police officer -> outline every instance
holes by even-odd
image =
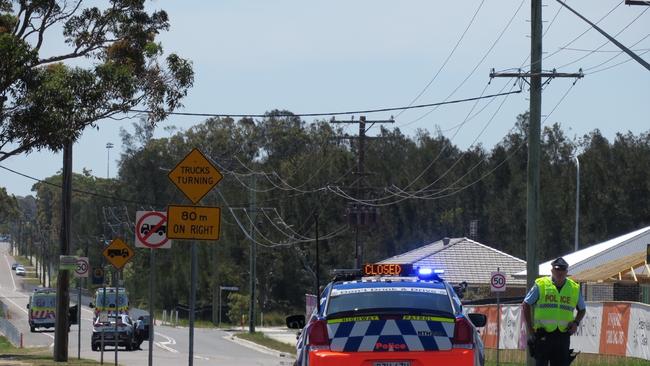
[[[551,276],[538,278],[526,296],[523,303],[523,310],[529,338],[533,343],[529,342],[533,356],[536,360],[536,366],[546,366],[550,362],[550,366],[566,366],[571,362],[570,353],[570,336],[575,333],[585,313],[585,304],[580,291],[580,285],[567,277],[568,264],[561,256],[552,262]],[[534,320],[531,313],[532,306],[535,306]],[[574,319],[574,309],[578,310]]]

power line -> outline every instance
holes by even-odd
[[[445,99],[445,101],[454,95],[469,79],[476,71],[478,68],[485,60],[503,36],[512,23],[525,2],[525,0],[522,1],[498,36],[497,37],[482,57],[467,76],[465,78]],[[433,108],[419,117],[409,122],[402,124],[400,124],[396,127],[403,127],[408,126],[421,120],[436,110],[438,108]]]
[[[240,118],[253,117],[258,118],[281,117],[309,117],[326,116],[349,115],[367,113],[372,113],[387,112],[408,109],[416,109],[460,103],[496,97],[511,94],[516,94],[521,92],[521,90],[506,93],[460,99],[454,100],[409,106],[394,107],[347,111],[310,113],[292,113],[256,114],[236,114],[214,113],[175,112],[168,112],[169,115],[189,116],[210,117],[235,117]],[[134,109],[129,109],[130,112],[139,113],[152,113],[148,110]]]
[[[408,105],[409,106],[413,105],[425,92],[432,84],[436,80],[438,76],[444,68],[455,52],[464,38],[466,34],[474,22],[477,16],[485,1],[486,0],[482,0],[481,2],[475,11],[469,23],[458,40],[448,56],[447,57],[436,73],[425,86],[411,101]],[[398,117],[407,109],[403,109],[395,116]]]

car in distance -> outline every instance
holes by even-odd
[[[15,270],[19,264],[15,262],[14,262],[11,267],[12,270]]]
[[[16,275],[21,276],[25,276],[26,274],[25,268],[21,265],[18,265],[15,270]]]
[[[137,347],[135,335],[135,325],[131,318],[126,314],[116,315],[110,315],[105,319],[98,318],[93,325],[91,340],[91,350],[97,351],[108,346],[113,346],[124,347],[126,351],[130,351]]]

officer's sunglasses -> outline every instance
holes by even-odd
[[[565,267],[554,267],[554,269],[558,271],[565,272],[567,271],[567,268]]]

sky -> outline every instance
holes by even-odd
[[[166,53],[174,52],[192,61],[195,73],[195,82],[183,104],[182,112],[225,114],[262,114],[275,108],[296,113],[326,113],[321,119],[330,119],[329,113],[407,106],[457,100],[501,93],[520,89],[513,78],[489,78],[490,71],[528,71],[530,48],[530,0],[468,0],[460,2],[420,0],[398,1],[376,0],[335,0],[321,1],[277,0],[167,1],[159,0],[146,3],[150,10],[165,9],[169,14],[171,29],[158,37]],[[650,131],[650,72],[557,2],[545,0],[543,11],[543,69],[568,73],[585,72],[582,79],[557,78],[550,80],[543,89],[542,118],[544,125],[559,123],[568,137],[580,137],[596,129],[611,141],[620,133],[632,132],[636,135]],[[411,137],[420,130],[443,134],[462,150],[479,144],[489,150],[503,138],[513,126],[517,116],[529,109],[528,90],[525,84],[522,93],[430,108],[364,114],[368,120],[385,120],[393,116],[396,123],[384,127],[397,128]],[[567,4],[607,32],[650,63],[650,6],[629,6],[618,0],[568,0]],[[80,173],[85,167],[98,177],[115,177],[121,150],[120,127],[129,130],[136,119],[99,121],[97,129],[88,128],[73,148],[73,171]],[[49,177],[61,170],[63,154],[43,151],[9,158],[0,165],[37,179]],[[0,169],[0,187],[17,196],[29,195],[35,181]],[[201,117],[171,116],[157,126],[155,137],[169,137],[168,125],[184,130],[205,120]],[[56,34],[50,34],[46,52],[61,52],[66,48]],[[363,114],[336,117],[340,120],[357,119]],[[350,125],[348,132],[356,135],[356,125]],[[379,130],[375,125],[367,134],[372,135]],[[316,117],[305,117],[306,122],[313,122]],[[108,141],[115,147],[106,149]]]

